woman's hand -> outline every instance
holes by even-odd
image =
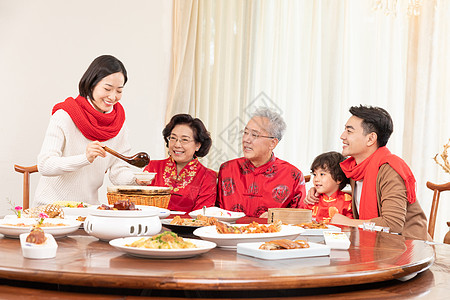
[[[305,204],[309,205],[313,205],[317,203],[319,200],[319,192],[318,194],[315,187],[312,187],[308,192],[304,200],[303,200]]]
[[[89,143],[86,148],[86,156],[87,160],[91,163],[99,156],[102,157],[106,157],[106,152],[103,148],[103,145],[98,141],[94,141],[90,143]]]
[[[331,218],[330,223],[333,224],[343,225],[356,227],[362,224],[365,222],[367,222],[367,220],[351,219],[339,213],[337,213]]]
[[[142,186],[146,186],[150,185],[153,180],[154,179],[150,180],[143,180],[135,179],[135,180],[137,184]]]

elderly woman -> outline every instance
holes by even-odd
[[[205,167],[199,162],[197,157],[203,157],[207,155],[211,146],[212,142],[211,138],[202,121],[187,114],[178,114],[173,117],[163,130],[163,136],[168,148],[169,157],[167,159],[150,161],[144,171],[153,172],[157,173],[151,184],[154,186],[166,186],[171,188],[172,193],[168,208],[174,210],[189,212],[201,208],[205,206],[209,207],[214,205],[216,197],[216,189],[217,175],[214,171]]]
[[[281,139],[286,128],[286,124],[279,114],[267,108],[260,108],[255,112],[243,131],[242,142],[244,157],[235,159],[222,164],[219,171],[218,186],[218,205],[227,210],[244,212],[248,216],[255,217],[266,216],[268,208],[290,207],[297,208],[305,196],[305,181],[301,171],[289,163],[275,157],[273,151]]]

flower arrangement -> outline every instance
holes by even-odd
[[[16,206],[8,197],[7,200],[8,204],[9,202],[10,208],[15,214],[18,218],[21,218],[23,210],[23,207],[21,206]]]
[[[39,216],[37,220],[39,226],[42,225],[42,224],[44,220],[44,219],[49,217],[46,213],[42,213],[42,211],[39,215]]]
[[[18,218],[21,218],[21,215],[23,207],[21,206],[15,206],[15,207],[14,209],[16,214]]]
[[[448,142],[448,143],[443,146],[444,148],[443,152],[440,155],[439,153],[435,155],[434,159],[437,164],[443,168],[445,172],[450,173],[450,164],[448,160],[448,154],[447,152],[450,147],[450,138]],[[442,162],[442,164],[439,160],[439,156],[441,158]]]

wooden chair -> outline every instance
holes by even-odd
[[[311,178],[311,175],[306,175],[305,177],[304,175],[305,181],[305,182],[309,182]]]
[[[441,191],[449,191],[450,189],[450,182],[443,184],[435,184],[427,181],[426,185],[428,188],[434,191],[431,210],[429,219],[428,232],[433,239],[434,239],[434,235],[436,219],[440,196]]]
[[[14,165],[15,172],[16,171],[24,174],[23,181],[23,204],[22,202],[23,209],[25,209],[29,208],[30,179],[29,178],[31,173],[39,172],[38,171],[37,165],[32,166],[28,167],[18,166],[20,165]]]

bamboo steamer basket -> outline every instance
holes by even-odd
[[[295,224],[308,223],[312,222],[312,211],[308,209],[290,208],[268,208],[268,223],[272,223],[275,221],[279,220],[286,224]]]
[[[108,203],[112,205],[116,202],[120,200],[129,200],[135,203],[135,205],[141,205],[154,206],[162,208],[167,208],[170,200],[170,196],[171,196],[169,187],[147,186],[112,186],[107,188],[107,195]]]

